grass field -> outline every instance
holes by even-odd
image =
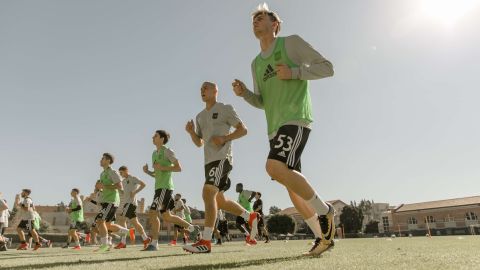
[[[188,254],[182,251],[181,247],[170,247],[162,244],[158,252],[141,252],[138,247],[129,247],[124,250],[115,250],[100,254],[95,253],[92,247],[87,247],[80,251],[67,250],[59,248],[45,248],[36,252],[11,250],[0,253],[0,269],[67,269],[71,270],[78,269],[120,269],[193,269],[197,270],[216,269],[365,269],[480,269],[480,237],[470,236],[455,237],[416,238],[376,239],[350,239],[338,241],[332,252],[328,252],[317,258],[302,257],[301,253],[309,248],[308,241],[303,240],[293,241],[274,241],[269,244],[260,243],[254,247],[248,247],[239,242],[227,243],[220,247],[215,247],[211,254]]]

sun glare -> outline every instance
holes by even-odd
[[[421,9],[422,13],[425,17],[438,23],[444,24],[444,26],[449,27],[453,27],[457,21],[463,17],[468,13],[480,5],[480,0],[425,0],[421,2]]]

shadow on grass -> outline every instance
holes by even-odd
[[[308,257],[300,255],[301,256],[288,257],[274,258],[270,258],[254,260],[245,261],[239,262],[217,263],[205,264],[176,267],[162,268],[168,270],[185,270],[190,269],[201,270],[220,269],[239,268],[251,266],[257,266],[267,264],[282,262],[294,261],[303,259],[303,260],[307,259],[318,258],[320,257]]]
[[[106,259],[90,260],[81,259],[73,261],[67,261],[50,263],[40,264],[28,264],[13,266],[9,266],[8,269],[10,270],[23,269],[21,270],[28,269],[41,269],[54,267],[66,265],[72,265],[77,266],[109,262],[113,262],[132,261],[148,259],[168,257],[189,256],[189,254],[173,254],[169,255],[165,255],[151,256],[139,257],[117,258]],[[0,262],[0,269],[4,269],[1,264]]]

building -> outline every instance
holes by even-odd
[[[467,197],[443,200],[406,204],[402,204],[396,208],[386,211],[382,214],[381,233],[401,235],[425,235],[429,233],[432,235],[443,235],[479,233],[480,224],[478,220],[480,213],[480,196]]]
[[[303,218],[300,214],[295,207],[289,207],[279,212],[279,214],[282,214],[287,215],[291,217],[295,220],[296,226],[296,231],[300,228],[306,226]],[[347,204],[340,200],[333,200],[331,201],[326,201],[331,204],[332,204],[336,212],[335,220],[335,224],[340,224],[340,216],[344,207],[348,205]]]

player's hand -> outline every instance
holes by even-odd
[[[232,83],[233,90],[236,95],[242,97],[244,94],[246,89],[247,89],[244,83],[241,81],[237,79],[235,79]]]
[[[226,141],[226,137],[224,136],[214,136],[211,138],[211,142],[215,144],[217,146],[222,146],[224,145]]]
[[[194,120],[189,120],[191,121],[188,121],[185,128],[186,130],[189,134],[193,134],[194,133],[195,125],[193,121]]]
[[[143,171],[148,174],[149,173],[148,164],[145,164],[143,167]]]
[[[292,72],[290,68],[285,64],[277,64],[276,67],[277,78],[283,80],[290,80],[292,77]]]

